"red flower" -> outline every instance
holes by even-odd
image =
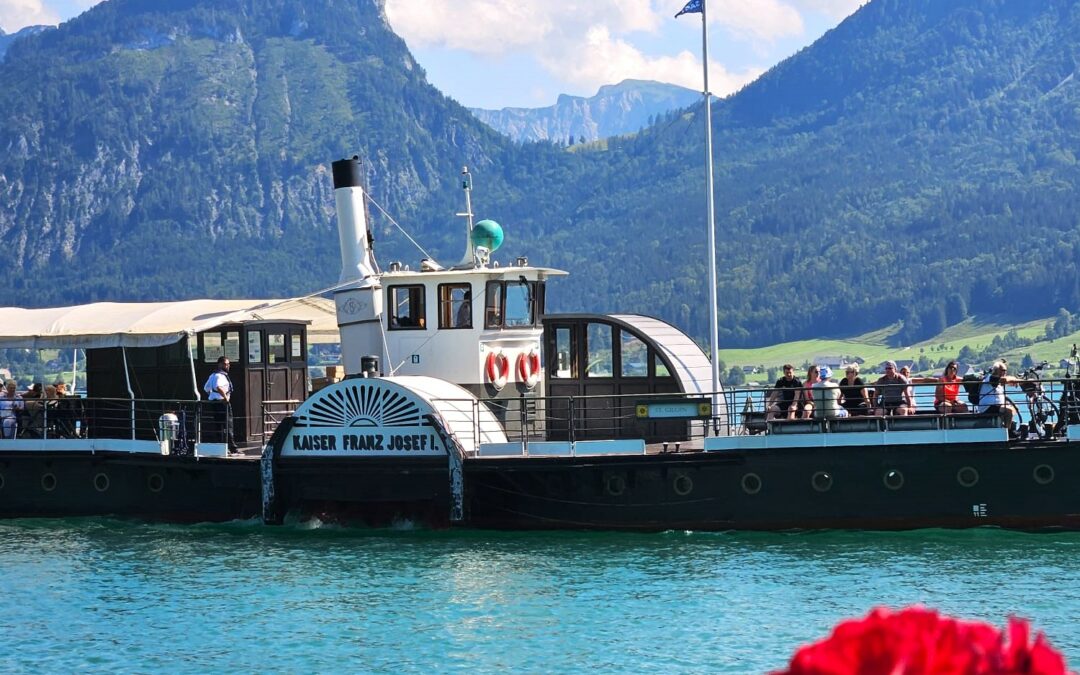
[[[1010,616],[1007,635],[987,623],[956,620],[920,606],[894,612],[885,608],[875,608],[865,618],[842,621],[825,640],[799,648],[786,669],[773,675],[1022,675],[1065,675],[1068,671],[1063,657],[1049,645],[1042,633],[1037,634],[1033,644],[1029,639],[1029,623]]]

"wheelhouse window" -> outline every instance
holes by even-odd
[[[555,359],[553,377],[560,379],[568,379],[576,377],[574,370],[575,361],[573,351],[573,341],[570,327],[557,327],[555,333],[555,345],[556,355]]]
[[[247,336],[248,340],[247,355],[247,363],[251,364],[262,363],[263,358],[262,345],[262,331],[254,330],[249,330]]]
[[[543,283],[521,279],[516,281],[489,281],[486,287],[485,300],[485,328],[515,328],[536,326],[538,317],[543,313]]]
[[[232,362],[240,362],[240,331],[230,331],[225,334],[224,351],[224,355]]]
[[[442,284],[438,286],[439,308],[439,329],[473,328],[472,309],[471,284],[464,283],[462,284]]]
[[[613,376],[612,357],[612,325],[596,323],[588,323],[586,338],[587,357],[586,378],[609,378]]]
[[[286,338],[284,334],[274,333],[269,333],[268,340],[267,359],[268,363],[278,363],[286,361]]]
[[[671,373],[663,361],[658,354],[654,354],[654,371],[656,377],[671,377]]]
[[[392,286],[388,288],[389,300],[389,330],[424,330],[426,326],[426,319],[424,303],[424,285],[406,285],[404,286]]]
[[[620,358],[621,362],[620,369],[622,377],[648,377],[648,349],[645,343],[636,336],[630,333],[623,328],[620,332],[621,342]]]
[[[206,363],[215,363],[219,357],[224,355],[224,351],[222,343],[222,338],[220,333],[202,333],[203,351],[203,361]]]

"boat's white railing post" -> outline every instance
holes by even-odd
[[[200,391],[197,378],[192,341],[192,335],[189,335],[186,339],[192,383],[193,387],[194,400],[197,402],[201,400]]]
[[[197,379],[194,352],[194,347],[192,343],[193,334],[187,337],[187,348],[195,402],[194,411],[196,418],[195,443],[201,442],[201,426],[197,423],[201,417],[200,410],[201,394]]]
[[[129,394],[130,402],[130,422],[131,440],[135,440],[135,398],[131,385],[128,361],[126,353],[126,346],[122,346],[122,353],[124,368],[126,386]]]

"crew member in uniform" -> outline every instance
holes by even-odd
[[[231,452],[236,450],[231,427],[231,407],[230,403],[233,387],[228,374],[231,365],[228,357],[222,356],[217,359],[217,370],[211,374],[204,387],[204,391],[208,393],[208,399],[211,404],[212,427],[206,435],[208,442],[225,442]]]

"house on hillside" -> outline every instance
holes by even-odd
[[[910,359],[896,359],[894,362],[898,371],[906,366],[911,370],[915,370],[915,361]],[[879,372],[884,372],[885,365],[888,361],[883,361],[876,366],[876,370]]]
[[[813,363],[822,366],[827,366],[834,371],[843,370],[851,363],[857,363],[861,366],[866,361],[860,357],[840,356],[819,356],[814,358]]]

